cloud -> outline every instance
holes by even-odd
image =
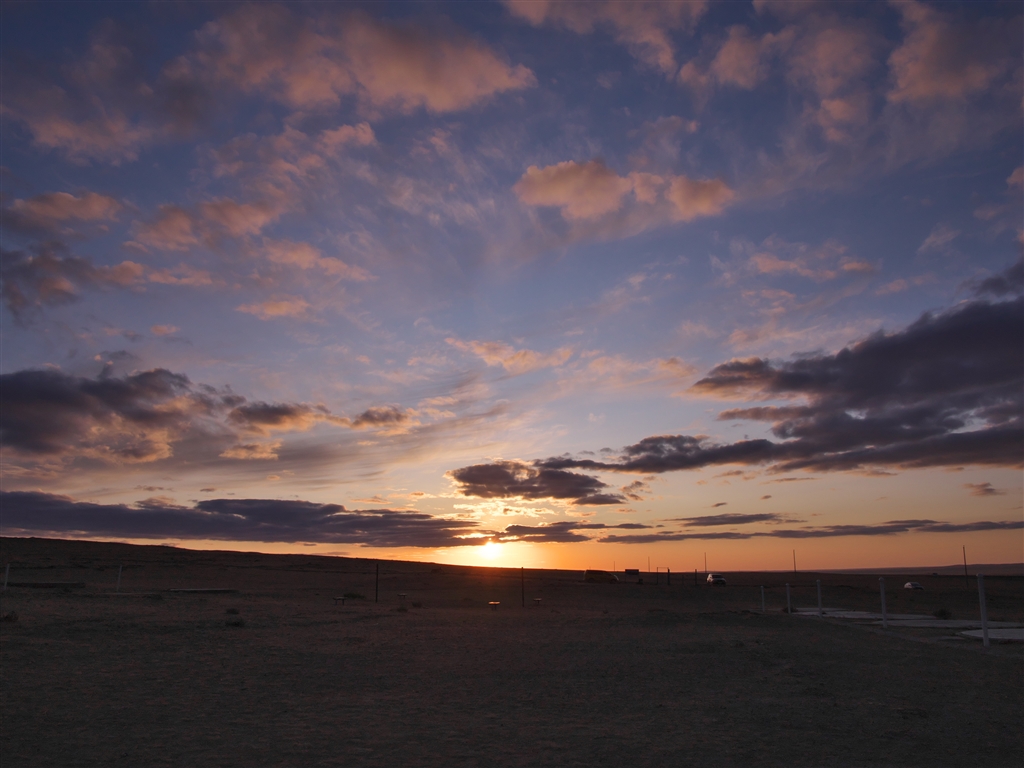
[[[971,496],[986,497],[992,496],[1005,495],[1005,491],[994,488],[990,482],[982,483],[965,483],[962,487],[969,489]]]
[[[262,320],[268,320],[287,317],[294,318],[303,318],[312,305],[303,298],[294,296],[283,296],[260,302],[237,306],[236,311],[254,315]]]
[[[180,330],[177,326],[169,325],[155,325],[150,328],[150,331],[156,336],[167,336],[175,334],[176,332]]]
[[[517,350],[510,345],[494,341],[463,341],[453,338],[446,338],[447,343],[462,351],[471,353],[481,358],[490,366],[500,365],[511,374],[520,375],[543,368],[562,366],[572,355],[572,348],[564,347],[547,354],[540,353],[526,349]]]
[[[707,10],[709,3],[704,0],[680,3],[648,2],[617,2],[613,0],[597,0],[585,3],[569,3],[552,0],[503,0],[510,12],[536,26],[551,24],[566,28],[578,34],[589,34],[599,27],[609,28],[617,42],[625,46],[633,56],[647,66],[660,71],[671,78],[677,70],[672,39],[669,33],[674,30],[691,30]]]
[[[802,539],[831,538],[857,536],[885,536],[909,533],[958,533],[997,530],[1024,530],[1024,521],[981,521],[961,524],[949,523],[927,520],[901,520],[876,524],[840,525],[742,532],[705,532],[701,533],[683,532],[678,533],[670,532],[647,534],[608,535],[598,540],[604,543],[627,544],[648,544],[667,541],[706,540],[745,540],[757,538]]]
[[[390,23],[374,19],[363,13],[327,13],[300,18],[283,5],[265,4],[241,8],[205,25],[197,34],[197,47],[173,63],[174,71],[217,89],[235,88],[243,92],[259,92],[294,109],[337,107],[345,96],[355,96],[367,109],[407,112],[420,108],[439,113],[463,110],[499,93],[533,86],[534,74],[523,65],[509,65],[493,50],[453,28],[427,28],[412,22]]]
[[[592,160],[582,164],[566,161],[543,168],[531,165],[513,189],[526,205],[560,207],[565,219],[594,219],[619,209],[622,204],[622,198],[633,186],[628,179],[620,177],[598,160]]]
[[[579,163],[569,160],[547,167],[530,166],[513,188],[522,203],[536,207],[557,207],[567,222],[595,221],[620,211],[628,202],[627,194],[633,193],[633,207],[642,218],[627,225],[640,228],[677,221],[688,222],[700,217],[719,215],[735,200],[735,192],[721,179],[692,179],[685,176],[663,176],[635,171],[624,178],[596,160]]]
[[[137,286],[143,279],[144,267],[130,260],[111,266],[97,266],[87,259],[71,255],[60,242],[50,242],[33,246],[28,251],[3,249],[1,274],[3,283],[2,293],[4,303],[19,322],[25,321],[30,313],[45,306],[65,304],[76,300],[84,289],[105,290]]]
[[[1020,260],[1001,273],[982,280],[969,282],[966,287],[971,288],[976,296],[991,296],[999,298],[1011,295],[1019,295],[1024,293],[1024,260]]]
[[[791,361],[774,363],[760,358],[737,359],[716,366],[689,390],[693,395],[729,398],[785,400],[792,404],[743,407],[720,412],[719,420],[769,421],[776,440],[756,439],[718,445],[705,436],[667,435],[649,437],[623,449],[615,462],[558,457],[535,462],[536,467],[655,473],[724,464],[767,464],[773,472],[857,470],[882,467],[904,468],[971,465],[1019,467],[1024,460],[1024,298],[1000,302],[968,301],[943,314],[926,314],[905,329],[891,333],[878,332],[834,354],[805,354]]]
[[[684,527],[704,527],[740,525],[765,522],[789,522],[781,515],[772,513],[754,514],[732,513],[719,514],[677,519]]]
[[[912,1],[896,3],[906,35],[901,45],[892,52],[888,60],[894,82],[887,98],[894,102],[911,102],[944,99],[962,99],[988,90],[998,79],[1020,66],[1020,26],[991,18],[972,20],[956,18],[932,6]]]
[[[71,222],[103,222],[116,220],[123,207],[116,199],[95,192],[87,191],[78,196],[63,192],[46,193],[27,199],[16,199],[3,211],[2,222],[4,228],[16,232],[37,235],[69,234],[74,231],[66,226]]]
[[[3,505],[5,534],[30,533],[69,536],[99,536],[125,538],[209,539],[227,541],[344,543],[370,547],[410,547],[427,548],[481,545],[491,537],[481,537],[476,521],[445,519],[417,511],[373,510],[347,510],[343,505],[294,500],[260,499],[212,499],[199,501],[189,508],[152,499],[135,506],[78,502],[68,497],[38,492],[3,492],[0,496]]]
[[[960,235],[960,231],[953,229],[944,223],[940,223],[934,227],[928,236],[922,243],[916,251],[920,254],[936,251],[943,251],[954,239]]]
[[[622,496],[605,492],[607,484],[588,476],[556,469],[540,468],[518,461],[498,461],[492,463],[475,465],[449,471],[446,475],[456,483],[461,495],[483,498],[514,498],[530,501],[547,500],[562,501],[579,506],[620,504],[625,501]]]
[[[281,442],[246,442],[246,438],[307,431],[321,423],[343,428],[389,429],[406,423],[409,417],[390,407],[369,409],[354,420],[334,415],[321,404],[251,402],[233,392],[191,382],[185,375],[159,368],[118,377],[102,374],[94,379],[73,376],[54,370],[26,370],[0,375],[0,443],[14,455],[34,459],[74,460],[81,458],[95,459],[114,464],[146,463],[171,458],[177,445],[184,446],[188,454],[209,452],[231,459],[275,459]]]
[[[337,258],[323,256],[320,250],[308,243],[265,239],[263,243],[267,258],[274,263],[295,266],[303,270],[317,269],[329,275],[350,281],[363,282],[373,279],[372,274],[357,266],[352,266]]]

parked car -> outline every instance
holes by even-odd
[[[726,580],[724,576],[720,574],[709,573],[706,580],[708,584],[713,585],[721,585],[723,586],[727,584]]]
[[[618,583],[619,579],[616,575],[604,570],[589,569],[585,571],[584,580],[589,583]]]
[[[904,589],[913,590],[924,590],[924,588],[921,584],[917,582],[912,581],[904,584]]]

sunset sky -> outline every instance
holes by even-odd
[[[2,23],[2,533],[528,567],[704,569],[751,570],[801,568],[937,565],[958,562],[1020,562],[1024,557],[1024,312],[1021,4],[1017,3],[559,2],[513,0],[489,3],[4,3]]]

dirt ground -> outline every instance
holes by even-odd
[[[12,585],[2,597],[2,614],[17,613],[17,620],[0,622],[0,752],[3,766],[588,766],[802,766],[1017,766],[1024,762],[1024,646],[958,641],[950,630],[896,630],[786,615],[784,583],[790,581],[797,606],[816,605],[815,579],[822,579],[825,606],[878,611],[878,576],[823,574],[728,574],[728,587],[694,587],[693,575],[673,574],[671,587],[664,583],[585,584],[581,572],[505,570],[380,561],[379,601],[375,602],[375,562],[370,560],[187,551],[175,548],[5,538],[0,543],[0,564],[11,563],[11,584],[66,581],[86,585],[43,589]],[[960,577],[919,575],[887,578],[889,611],[977,618],[977,587]],[[1024,576],[986,577],[990,619],[1024,620]],[[911,578],[925,584],[925,592],[908,593],[898,587]],[[238,590],[230,593],[168,592],[185,588]],[[760,614],[761,585],[766,586],[767,613]],[[336,606],[334,596],[364,594]],[[114,593],[121,564],[121,594]]]

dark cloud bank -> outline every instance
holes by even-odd
[[[809,471],[888,471],[908,468],[975,466],[1024,467],[1024,301],[1019,298],[1005,301],[972,300],[941,314],[926,314],[902,331],[877,333],[834,354],[807,354],[785,362],[754,358],[732,360],[717,366],[691,388],[696,395],[777,403],[724,410],[718,418],[723,421],[758,421],[770,423],[774,439],[755,439],[720,445],[703,436],[663,435],[648,437],[623,449],[616,459],[602,460],[564,456],[516,465],[519,473],[532,479],[529,494],[504,480],[506,462],[462,468],[449,473],[466,496],[571,499],[578,505],[599,492],[605,485],[585,475],[567,472],[574,469],[636,473],[659,473],[727,464],[762,465],[772,472]],[[977,288],[979,293],[1002,295],[1018,286],[1020,264],[986,281]]]
[[[156,498],[132,505],[79,502],[65,496],[35,492],[4,492],[0,494],[4,535],[43,534],[164,539],[206,539],[226,541],[353,544],[369,547],[401,547],[434,548],[481,545],[489,541],[574,542],[595,539],[606,543],[635,544],[696,539],[803,538],[885,535],[913,532],[955,532],[1023,529],[1024,522],[981,522],[953,524],[927,520],[892,521],[875,525],[849,525],[749,531],[701,532],[661,530],[650,533],[610,533],[614,531],[662,528],[638,523],[608,524],[566,521],[534,526],[510,525],[500,532],[481,529],[476,521],[442,518],[417,511],[380,509],[351,511],[340,505],[291,500],[255,499],[214,499],[195,502],[193,506],[178,506]],[[731,515],[728,524],[771,522],[762,515]],[[725,524],[694,517],[686,528]]]

